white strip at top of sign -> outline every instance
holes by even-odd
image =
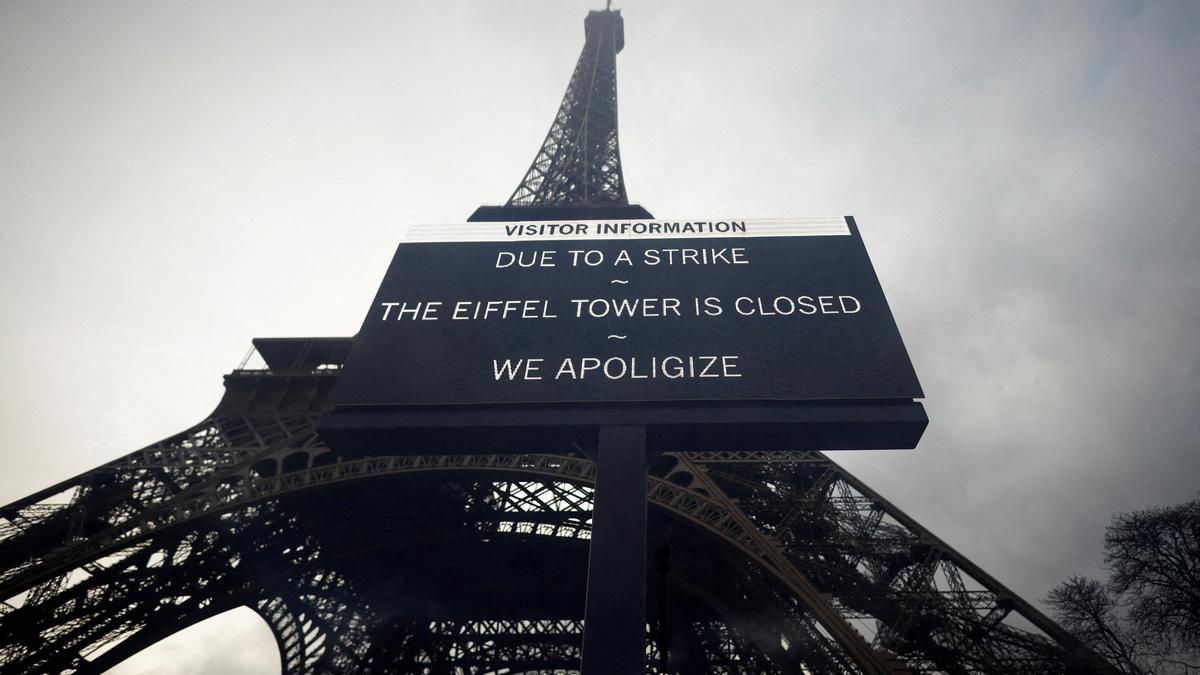
[[[413,225],[409,227],[405,241],[411,243],[543,241],[550,240],[624,240],[649,239],[740,238],[830,236],[847,236],[851,233],[844,217],[810,217],[806,218],[695,221],[675,220],[616,220],[496,222],[477,222],[453,224]]]

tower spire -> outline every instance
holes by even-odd
[[[585,21],[585,44],[554,120],[533,162],[505,206],[543,206],[566,207],[599,206],[624,206],[628,204],[619,153],[617,116],[616,55],[624,46],[623,19],[608,3],[605,10],[590,11]]]

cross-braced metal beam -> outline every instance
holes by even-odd
[[[167,635],[231,607],[246,605],[261,613],[276,636],[286,672],[418,672],[437,663],[483,673],[517,662],[531,670],[561,670],[577,656],[580,619],[595,465],[577,454],[343,457],[323,445],[312,430],[335,370],[235,372],[226,378],[226,397],[211,418],[183,433],[0,509],[0,673],[55,671],[97,672]],[[673,672],[955,672],[972,673],[1099,672],[1108,668],[1072,637],[822,453],[688,452],[661,457],[649,476],[650,541],[672,548],[669,656]],[[657,622],[655,579],[649,579],[651,623]],[[494,631],[493,643],[468,639],[484,629]],[[651,663],[658,647],[646,633]]]

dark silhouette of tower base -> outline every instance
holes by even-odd
[[[239,368],[225,376],[225,395],[211,416],[179,434],[0,508],[0,673],[100,673],[166,636],[233,607],[251,607],[271,626],[287,673],[576,673],[580,667],[596,464],[579,452],[515,455],[354,455],[329,448],[315,429],[353,338],[255,339],[263,368]],[[820,452],[786,453],[731,447],[727,452],[673,452],[652,459],[647,473],[648,537],[645,565],[645,669],[658,673],[1111,673],[1109,666],[1038,611]],[[477,210],[477,221],[649,216],[627,202],[617,147],[615,56],[625,41],[618,12],[590,13],[584,49],[547,139],[508,205]]]

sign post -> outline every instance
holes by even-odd
[[[582,672],[586,675],[598,675],[606,673],[640,673],[645,671],[645,622],[647,531],[647,468],[645,427],[621,426],[600,428],[592,528],[585,604]]]

